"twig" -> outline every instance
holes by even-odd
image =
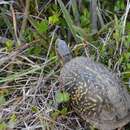
[[[20,41],[17,34],[17,26],[15,13],[13,6],[11,5],[12,16],[13,20],[14,31],[16,40],[17,40],[17,44],[20,45]]]

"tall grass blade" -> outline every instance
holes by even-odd
[[[78,39],[76,36],[76,32],[74,28],[73,27],[73,22],[70,15],[67,10],[65,6],[61,0],[58,0],[58,2],[62,11],[64,17],[66,21],[73,36],[76,42]]]

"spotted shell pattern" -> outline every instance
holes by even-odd
[[[83,57],[77,57],[70,60],[70,61],[65,64],[61,70],[60,76],[60,80],[64,86],[65,90],[71,95],[71,104],[74,110],[85,120],[94,125],[98,128],[101,127],[98,125],[104,121],[115,121],[119,119],[124,118],[128,113],[129,107],[130,109],[129,97],[128,93],[125,88],[121,85],[120,81],[115,74],[114,74],[103,65],[99,63],[94,62],[91,58]]]

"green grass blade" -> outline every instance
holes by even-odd
[[[12,25],[13,26],[9,19],[7,15],[5,14],[6,10],[2,8],[0,8],[1,14],[0,12],[0,16],[4,19],[3,20],[8,28],[10,33],[11,33],[12,37],[14,32],[13,31]]]
[[[70,15],[67,10],[62,1],[60,0],[58,0],[58,2],[62,11],[64,17],[66,21],[73,36],[76,42],[78,39],[76,36],[76,32],[74,28],[73,27],[73,22]]]
[[[74,14],[76,24],[79,25],[79,21],[80,23],[79,18],[80,18],[78,9],[76,0],[71,0],[72,4],[73,16]]]
[[[27,76],[28,74],[32,74],[36,72],[37,71],[44,69],[47,64],[47,62],[41,66],[33,66],[33,67],[21,72],[16,73],[8,76],[9,77],[0,77],[0,83],[2,83],[12,81],[17,80],[24,76]],[[50,59],[53,60],[57,57],[53,57],[53,58]]]

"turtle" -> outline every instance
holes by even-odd
[[[63,66],[60,71],[59,79],[60,83],[64,86],[64,90],[68,92],[70,96],[70,100],[72,108],[80,117],[91,125],[95,126],[97,129],[102,130],[113,130],[117,128],[120,128],[129,123],[130,119],[130,96],[127,90],[127,88],[122,85],[121,79],[113,72],[104,65],[95,61],[90,57],[81,56],[73,57],[72,56],[71,52],[67,45],[65,41],[61,39],[57,39],[55,44],[56,48],[56,51],[58,55],[63,62]]]

